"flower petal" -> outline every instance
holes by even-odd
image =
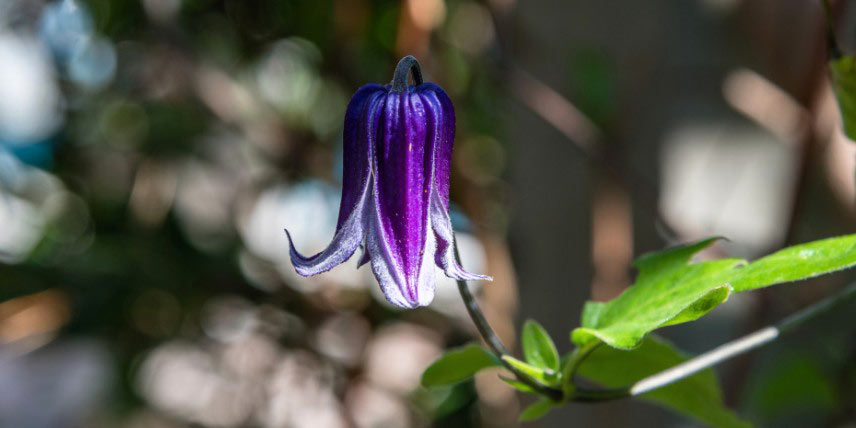
[[[456,262],[454,255],[454,234],[447,209],[442,203],[441,197],[436,190],[432,192],[432,197],[430,205],[431,219],[433,229],[437,237],[437,241],[436,264],[443,269],[447,276],[454,279],[467,281],[472,280],[483,280],[492,281],[492,277],[485,275],[475,274],[467,272]]]
[[[382,86],[375,84],[369,84],[360,88],[351,99],[346,110],[344,125],[343,142],[343,187],[337,226],[337,231],[347,219],[356,205],[371,173],[371,155],[372,139],[376,137],[374,130],[376,125],[377,109],[382,105],[383,95],[386,91]]]
[[[422,280],[432,276],[433,267],[427,255],[433,255],[434,247],[428,240],[431,234],[430,221],[428,217],[428,200],[430,196],[433,155],[433,127],[429,126],[430,115],[421,97],[411,89],[403,92],[390,92],[385,98],[385,104],[378,128],[378,137],[374,141],[374,166],[376,209],[375,213],[377,229],[367,242],[373,263],[382,248],[384,268],[374,267],[375,271],[395,268],[396,274],[391,276],[409,302],[424,302],[421,288],[429,285]]]
[[[415,278],[407,277],[402,270],[394,253],[395,249],[390,246],[378,210],[371,214],[375,217],[369,222],[366,242],[366,250],[369,256],[374,274],[386,299],[392,304],[404,308],[414,308],[420,306],[427,306],[433,300],[435,289],[432,261],[436,244],[433,233],[426,240],[424,251],[420,263],[422,267]]]
[[[328,271],[350,258],[363,241],[366,234],[366,222],[367,202],[370,198],[371,180],[367,180],[365,184],[356,205],[351,211],[350,215],[337,230],[332,241],[326,249],[311,257],[305,257],[296,250],[289,232],[285,231],[288,237],[290,248],[290,257],[297,273],[303,276],[308,276]]]
[[[434,159],[433,160],[433,180],[444,206],[448,209],[451,161],[455,135],[456,120],[453,105],[447,94],[438,86],[432,83],[426,83],[419,86],[419,92],[425,104],[431,107],[426,109],[431,113],[430,121],[434,129],[432,133],[433,137],[432,142]]]
[[[362,249],[362,253],[360,258],[358,262],[357,268],[361,267],[370,261],[370,254],[365,244],[363,244]]]
[[[350,258],[366,237],[365,222],[366,203],[370,198],[371,184],[372,148],[374,144],[377,110],[382,104],[382,96],[386,90],[380,85],[371,84],[361,87],[349,102],[345,119],[345,132],[343,136],[344,166],[342,196],[336,232],[332,241],[325,250],[311,257],[305,257],[297,251],[287,230],[290,248],[290,257],[297,273],[303,276],[309,276],[327,271]]]
[[[436,235],[437,245],[435,263],[444,270],[445,274],[451,278],[461,280],[492,280],[490,276],[474,274],[465,271],[456,261],[454,255],[454,233],[448,213],[449,207],[449,187],[451,159],[455,133],[455,118],[454,111],[451,101],[443,90],[439,86],[432,84],[424,84],[421,92],[424,102],[431,107],[427,109],[432,115],[430,122],[434,127],[432,145],[433,159],[432,163],[434,167],[433,172],[429,203],[429,213],[433,231]]]

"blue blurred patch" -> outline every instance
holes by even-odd
[[[85,6],[74,0],[64,0],[47,5],[43,10],[39,25],[39,34],[60,62],[64,62],[76,52],[93,35],[93,25],[92,18]]]
[[[0,151],[4,151],[10,154],[21,162],[25,164],[47,170],[52,168],[53,164],[53,154],[56,146],[56,142],[55,138],[50,138],[37,142],[24,144],[12,143],[0,140]]]
[[[450,203],[450,217],[452,224],[453,229],[457,232],[461,232],[470,233],[473,231],[473,224],[469,217],[453,203]]]

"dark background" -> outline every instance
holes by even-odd
[[[704,255],[754,258],[789,244],[854,232],[856,148],[839,131],[839,118],[827,80],[824,23],[820,2],[799,0],[574,1],[356,0],[0,0],[0,427],[173,427],[198,426],[325,427],[513,426],[528,398],[517,396],[490,372],[453,388],[430,391],[417,387],[421,370],[445,348],[473,340],[474,332],[450,280],[438,282],[438,297],[429,308],[401,312],[385,304],[371,273],[353,260],[323,275],[305,279],[293,273],[282,228],[293,230],[299,250],[309,254],[327,245],[335,227],[341,172],[341,126],[348,97],[364,83],[389,81],[398,58],[417,55],[427,79],[443,86],[455,104],[458,120],[452,182],[453,215],[466,267],[495,277],[479,291],[487,317],[510,347],[523,319],[538,319],[565,353],[585,299],[610,299],[631,283],[635,255],[715,234],[730,238]],[[845,426],[856,418],[856,345],[851,312],[845,308],[816,320],[770,346],[717,367],[727,404],[759,426]],[[665,329],[662,333],[688,352],[700,352],[775,321],[831,293],[854,278],[844,273],[735,297],[698,323]],[[693,426],[690,420],[650,405],[628,401],[595,405],[573,404],[550,414],[539,426]],[[856,8],[833,2],[833,16],[844,51],[856,50]]]

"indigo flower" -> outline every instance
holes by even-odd
[[[369,262],[387,300],[395,305],[406,308],[429,305],[434,295],[434,265],[440,266],[448,277],[460,280],[491,280],[487,276],[468,273],[455,261],[453,232],[449,215],[449,186],[451,157],[455,131],[455,118],[451,100],[438,85],[423,82],[418,63],[411,55],[399,61],[391,85],[371,84],[361,87],[352,98],[347,108],[344,126],[344,161],[343,188],[336,232],[328,248],[313,256],[306,257],[297,252],[289,235],[291,260],[298,274],[307,276],[325,272],[349,259],[360,245],[364,250],[359,266]],[[407,80],[411,71],[415,85],[408,87]]]

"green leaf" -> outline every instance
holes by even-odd
[[[856,140],[856,57],[850,56],[844,56],[829,61],[829,66],[832,78],[832,86],[838,102],[841,113],[843,127],[845,135],[852,140]]]
[[[528,363],[538,367],[552,370],[554,372],[558,372],[559,368],[559,356],[554,343],[548,334],[540,324],[533,320],[529,320],[525,322],[522,333],[522,346],[524,355]]]
[[[523,422],[532,421],[539,419],[544,416],[554,407],[554,403],[547,399],[543,399],[529,406],[521,412],[519,417],[519,421]]]
[[[656,336],[648,336],[637,349],[624,351],[602,346],[593,351],[581,365],[578,374],[607,388],[616,388],[628,386],[646,377],[674,366],[686,360],[687,356],[676,349],[668,342]],[[724,406],[719,385],[713,371],[708,369],[685,379],[642,395],[636,398],[655,403],[682,413],[703,423],[716,427],[745,427],[750,425],[740,419],[730,410]]]
[[[430,416],[434,420],[440,420],[473,402],[474,399],[477,399],[476,392],[472,385],[461,383],[454,385],[439,387],[416,389],[409,397],[411,402],[419,411]]]
[[[719,238],[712,238],[696,243],[642,256],[635,263],[640,272],[635,284],[611,301],[605,303],[587,302],[584,308],[581,327],[574,330],[571,338],[580,347],[600,339],[615,348],[632,349],[651,331],[675,320],[688,321],[698,318],[711,310],[717,300],[721,302],[731,292],[726,280],[734,268],[746,263],[738,258],[687,264],[694,254],[715,242]],[[707,304],[694,305],[701,301]],[[718,287],[726,290],[715,291]]]
[[[724,285],[713,289],[692,304],[662,326],[674,325],[695,320],[705,315],[727,300],[732,292],[732,287],[728,285]]]
[[[856,235],[841,236],[798,245],[786,248],[758,260],[739,270],[730,282],[736,292],[744,292],[776,284],[784,283],[813,277],[843,269],[856,265]]]
[[[850,267],[856,264],[856,234],[822,240],[787,248],[749,264],[740,259],[726,259],[688,264],[694,254],[710,245],[720,238],[711,238],[696,243],[641,256],[635,263],[640,272],[635,283],[616,298],[608,302],[587,302],[583,310],[582,326],[572,331],[572,340],[578,347],[601,341],[613,347],[627,350],[635,348],[647,334],[660,327],[692,321],[703,316],[728,299],[732,292],[742,292],[782,283],[804,279]]]
[[[537,394],[537,391],[530,386],[515,379],[510,378],[503,376],[499,376],[499,378],[513,388],[521,392],[532,394]]]
[[[450,351],[437,359],[423,373],[421,380],[422,385],[426,387],[432,387],[452,384],[466,380],[482,369],[502,365],[500,361],[490,353],[478,345],[471,344]]]
[[[530,377],[543,385],[554,386],[559,383],[558,373],[549,369],[546,369],[534,366],[521,361],[509,355],[503,355],[501,359],[509,364],[518,371]]]

